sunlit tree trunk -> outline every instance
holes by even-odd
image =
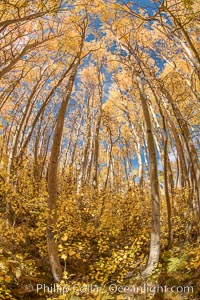
[[[165,193],[167,209],[167,213],[168,229],[168,243],[167,247],[170,248],[172,247],[173,240],[172,223],[171,204],[169,192],[168,179],[168,139],[166,127],[166,123],[163,113],[162,115],[163,125],[164,135],[163,139],[164,145],[163,144],[164,150],[164,181]]]
[[[192,174],[193,172],[195,182],[195,186],[197,193],[197,208],[196,212],[199,220],[200,220],[200,169],[198,155],[196,150],[189,130],[188,125],[177,105],[173,100],[171,94],[164,88],[163,87],[163,91],[167,98],[172,108],[182,133],[184,140],[190,159],[192,170]]]
[[[148,106],[147,99],[145,93],[143,84],[139,74],[137,76],[137,81],[140,94],[140,98],[144,117],[146,125],[147,142],[150,162],[150,180],[151,192],[152,214],[151,237],[150,248],[150,252],[148,262],[146,268],[143,273],[144,276],[148,276],[152,274],[153,270],[157,267],[159,261],[160,249],[160,201],[159,186],[158,177],[157,164],[156,151],[154,143],[154,139],[152,129],[151,119]]]
[[[62,275],[62,269],[60,263],[57,246],[54,235],[54,229],[56,224],[57,218],[57,206],[58,176],[58,165],[62,135],[64,123],[65,115],[67,107],[71,94],[76,74],[78,65],[76,64],[72,70],[72,74],[70,75],[68,83],[66,89],[66,94],[64,99],[61,104],[58,114],[57,119],[53,140],[48,171],[48,195],[49,193],[48,201],[49,215],[47,223],[47,243],[49,259],[53,277],[56,282],[60,282]]]

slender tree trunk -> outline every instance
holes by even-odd
[[[166,89],[167,88],[163,88],[163,91],[167,98],[172,108],[182,133],[186,147],[187,149],[191,164],[193,176],[194,176],[195,186],[197,194],[197,207],[196,211],[199,222],[200,220],[200,168],[198,155],[196,150],[194,144],[193,140],[192,140],[188,125],[177,105],[173,100],[172,96],[171,95]]]
[[[109,177],[111,168],[112,160],[112,149],[113,145],[112,136],[112,132],[109,126],[106,126],[108,131],[110,145],[108,142],[107,155],[107,171],[106,178],[104,186],[104,190],[105,192],[108,185]]]
[[[58,252],[57,245],[54,238],[54,228],[56,224],[57,218],[57,199],[58,183],[57,185],[58,177],[58,162],[60,151],[61,142],[64,123],[65,114],[67,109],[68,102],[70,98],[75,78],[77,70],[77,64],[76,64],[70,76],[66,89],[66,96],[62,102],[59,110],[53,140],[53,145],[52,143],[50,158],[48,174],[48,195],[49,193],[48,202],[49,214],[47,222],[47,243],[49,259],[53,277],[56,282],[60,282],[62,275],[62,269],[60,263]]]
[[[168,155],[167,148],[168,142],[166,126],[164,115],[162,114],[163,123],[164,135],[164,179],[165,195],[167,208],[167,212],[168,230],[168,243],[167,247],[169,250],[172,246],[173,241],[172,222],[171,209],[171,205],[169,193],[168,180]]]
[[[152,129],[151,119],[148,106],[147,101],[144,90],[144,87],[141,78],[137,75],[137,80],[140,94],[140,98],[144,117],[146,125],[146,130],[148,147],[150,163],[150,179],[151,191],[152,213],[152,222],[151,233],[150,252],[148,262],[146,268],[143,273],[144,276],[148,276],[152,274],[152,272],[157,266],[159,261],[160,249],[160,201],[159,188],[158,175],[157,166],[156,151],[155,147],[153,134]]]
[[[99,151],[99,134],[101,122],[102,113],[102,109],[100,107],[100,112],[98,118],[97,117],[97,122],[94,137],[94,149],[93,162],[94,166],[93,175],[92,184],[95,189],[98,189],[98,169]]]

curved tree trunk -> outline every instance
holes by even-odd
[[[196,203],[197,207],[196,212],[198,220],[200,221],[200,168],[198,155],[192,139],[190,131],[188,125],[176,103],[174,102],[172,97],[170,93],[168,92],[166,88],[163,87],[163,93],[164,93],[172,108],[175,116],[179,125],[180,129],[182,133],[187,150],[190,159],[192,171],[194,178],[196,191],[197,195],[197,199]]]
[[[137,80],[140,94],[140,98],[144,117],[146,125],[147,140],[150,163],[150,182],[151,190],[152,212],[152,220],[151,233],[150,252],[148,261],[147,266],[143,273],[144,276],[148,276],[152,274],[152,272],[157,266],[159,261],[160,249],[160,201],[159,188],[158,175],[157,166],[156,151],[155,147],[153,134],[152,129],[151,119],[143,85],[141,78],[137,75]]]
[[[53,140],[53,145],[52,143],[50,158],[48,174],[48,195],[49,193],[48,202],[49,214],[47,222],[47,243],[49,259],[53,277],[56,282],[60,282],[62,275],[62,270],[59,258],[58,252],[57,245],[54,238],[54,228],[56,224],[57,218],[56,212],[57,208],[57,182],[58,178],[57,174],[58,168],[58,164],[62,135],[64,123],[65,114],[67,109],[68,102],[70,98],[75,78],[78,64],[76,64],[69,78],[68,84],[66,88],[66,97],[62,102],[59,110]]]

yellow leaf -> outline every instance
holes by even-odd
[[[11,277],[9,276],[5,276],[5,282],[10,283],[11,281]]]
[[[75,255],[77,253],[73,250],[70,250],[68,254],[71,256]]]
[[[63,254],[61,256],[62,259],[66,260],[67,259],[67,255]]]
[[[67,241],[68,237],[66,234],[62,237],[62,241]]]

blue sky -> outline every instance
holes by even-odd
[[[155,1],[147,0],[130,1],[126,0],[116,0],[116,2],[128,4],[132,3],[131,2],[135,4],[132,5],[132,9],[136,11],[140,10],[139,9],[139,8],[143,8],[144,9],[151,15],[156,11],[157,11],[158,7],[159,7],[159,3]]]

